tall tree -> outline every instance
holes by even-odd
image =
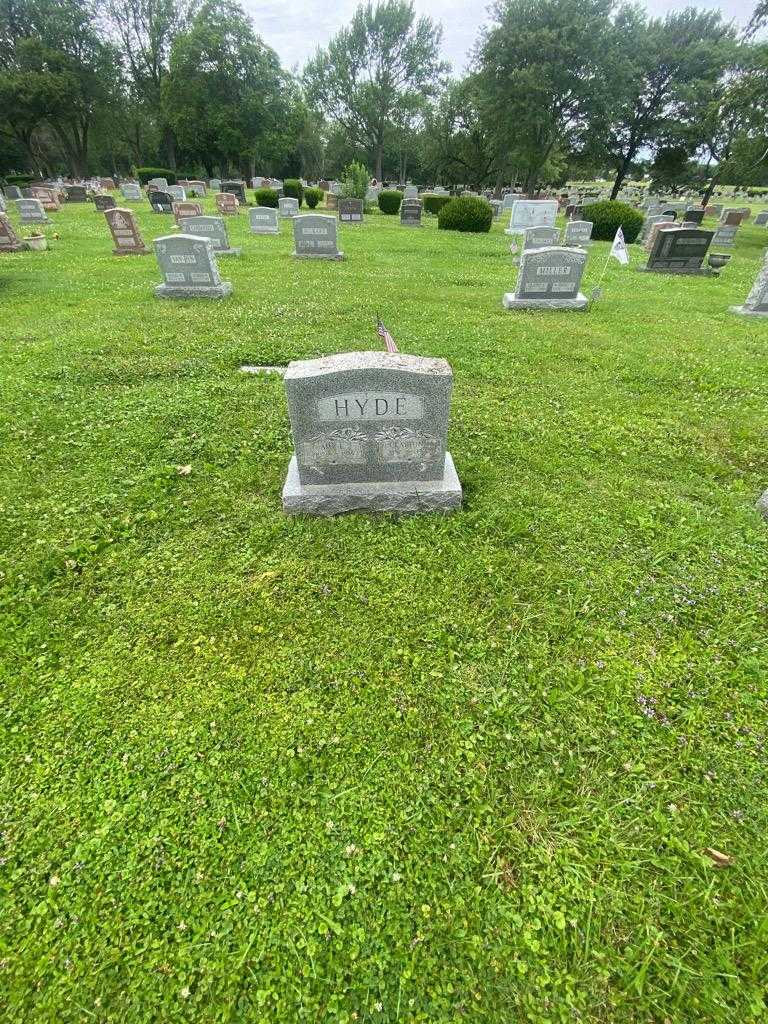
[[[396,121],[416,117],[425,107],[426,101],[437,93],[440,83],[449,68],[438,59],[442,29],[425,16],[416,18],[412,3],[401,0],[384,0],[374,8],[371,3],[358,7],[348,27],[341,30],[305,67],[304,78],[309,98],[331,119],[342,125],[352,147],[361,147],[372,154],[375,178],[383,178],[383,157],[388,134]]]

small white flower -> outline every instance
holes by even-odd
[[[180,990],[180,995],[182,999],[187,999],[191,994],[189,986],[185,986]]]

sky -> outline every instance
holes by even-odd
[[[257,32],[279,55],[283,67],[291,69],[298,64],[299,68],[346,23],[358,5],[358,0],[338,0],[334,5],[321,0],[293,0],[289,5],[283,0],[240,0],[252,17]],[[475,43],[480,29],[487,21],[487,5],[481,0],[415,0],[414,4],[417,14],[426,14],[443,25],[442,55],[457,73],[465,70],[469,51]],[[720,10],[724,18],[734,20],[742,27],[748,21],[757,0],[691,0],[690,4],[665,0],[647,0],[645,6],[654,17],[687,6]]]

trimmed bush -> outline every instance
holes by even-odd
[[[33,183],[33,182],[42,180],[31,174],[18,174],[16,175],[8,175],[4,180],[9,185],[14,185],[18,187],[26,187]]]
[[[607,200],[585,205],[583,209],[583,220],[593,222],[592,239],[600,241],[613,241],[617,230],[621,227],[624,235],[625,243],[635,242],[642,226],[644,218],[641,212],[622,202]]]
[[[275,208],[279,208],[279,198],[276,190],[269,188],[260,188],[255,190],[254,194],[256,203],[258,206]]]
[[[315,187],[307,187],[304,191],[304,198],[309,209],[315,209],[322,200],[324,195],[322,189]]]
[[[431,214],[438,215],[443,207],[452,200],[450,196],[436,195],[427,194],[423,196],[423,206],[425,211]]]
[[[302,206],[304,195],[304,188],[299,179],[289,179],[284,179],[283,188],[283,196],[297,198],[299,207]]]
[[[466,232],[486,233],[490,231],[493,219],[493,210],[488,200],[478,197],[459,197],[450,200],[440,211],[438,215],[438,228]]]
[[[166,178],[168,185],[175,185],[177,178],[176,173],[169,169],[160,167],[136,167],[134,170],[134,175],[142,186],[146,185],[152,178]]]
[[[397,215],[399,212],[403,197],[403,193],[396,190],[382,190],[378,196],[378,206],[382,213],[390,215]]]

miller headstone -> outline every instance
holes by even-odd
[[[579,290],[587,258],[587,251],[577,248],[552,247],[522,252],[516,290],[503,296],[503,304],[506,309],[535,309],[582,310],[587,308],[588,300]]]
[[[232,292],[231,282],[222,280],[219,273],[211,241],[207,238],[179,234],[157,238],[154,243],[155,253],[164,278],[163,283],[155,288],[155,296],[163,298],[223,298]]]

